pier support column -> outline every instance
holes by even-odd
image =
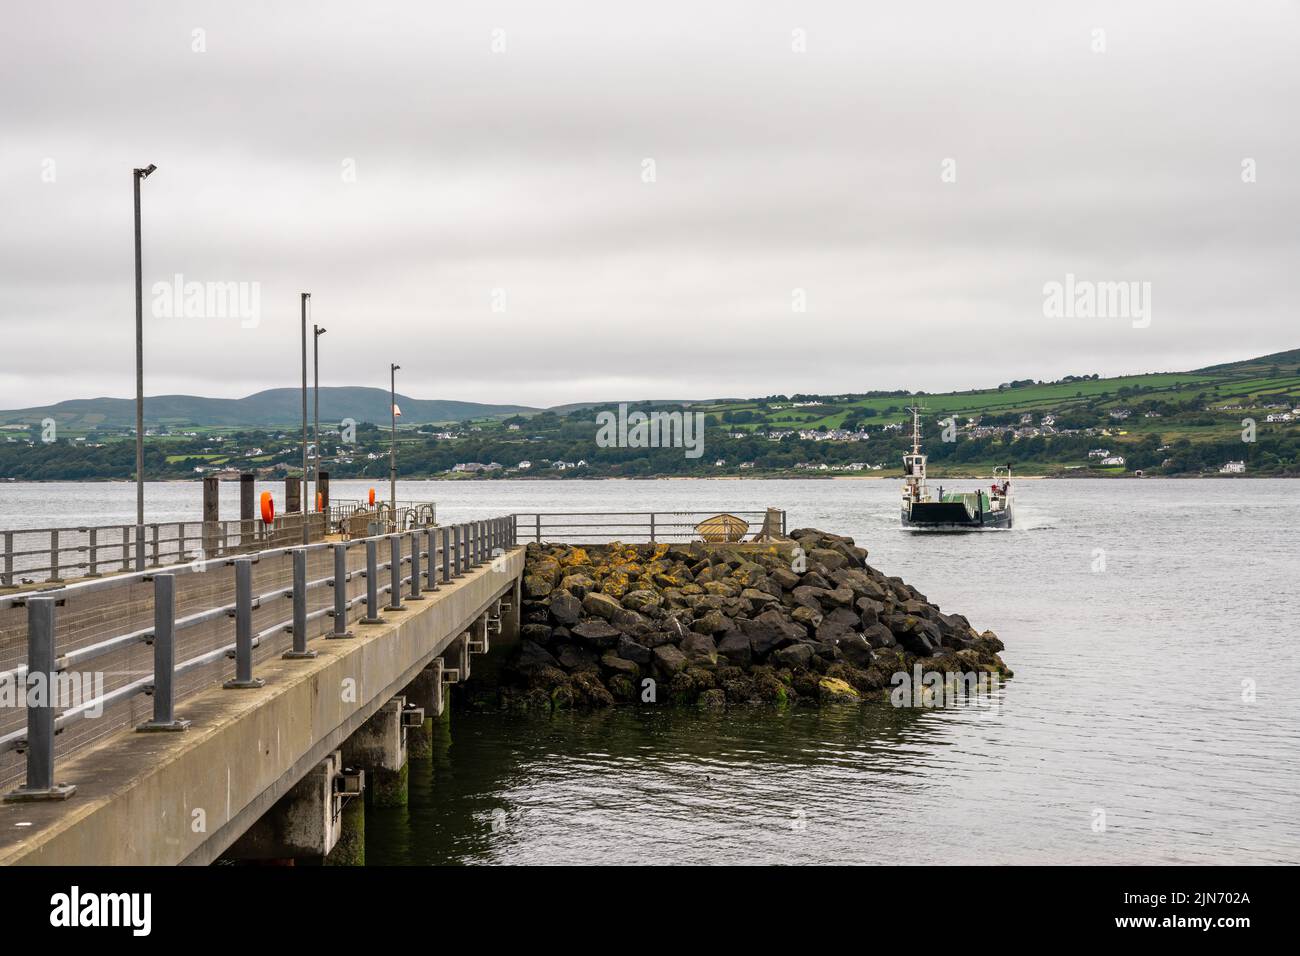
[[[448,683],[458,683],[467,680],[470,675],[470,656],[469,642],[470,638],[468,632],[463,632],[448,645],[441,655],[445,675],[448,671],[452,672],[449,676]]]
[[[253,544],[255,537],[255,474],[246,472],[240,474],[240,545],[247,546]]]
[[[203,478],[203,490],[202,517],[203,523],[201,545],[204,558],[212,557],[219,549],[219,483],[217,478],[209,476]]]
[[[337,843],[324,860],[326,866],[365,866],[365,800],[359,796],[348,799],[344,804],[337,818]]]
[[[364,724],[343,743],[342,754],[346,765],[364,769],[372,803],[376,806],[405,806],[408,800],[407,785],[407,755],[406,732],[403,722],[404,698],[396,697],[386,703]]]
[[[244,860],[280,860],[289,859],[320,863],[337,845],[340,830],[338,809],[342,806],[342,798],[335,793],[335,782],[342,768],[341,752],[336,751],[310,771],[246,832],[231,847],[224,855],[230,858]]]
[[[520,641],[521,615],[522,579],[517,578],[509,595],[503,599],[501,632],[499,636],[499,643],[507,648],[516,646]]]
[[[442,670],[442,661],[439,657],[419,673],[403,693],[407,702],[424,709],[425,719],[419,727],[409,727],[407,734],[407,752],[409,758],[426,759],[432,757],[432,734],[434,721],[442,716],[444,704]]]

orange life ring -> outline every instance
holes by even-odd
[[[274,504],[272,495],[270,491],[265,491],[261,494],[260,503],[261,516],[264,523],[269,524],[273,522],[274,516]]]
[[[370,506],[374,506],[376,498],[375,490],[373,487],[369,489],[368,501]]]

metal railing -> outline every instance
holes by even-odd
[[[156,567],[299,543],[304,519],[309,523],[309,540],[320,540],[329,533],[347,529],[358,514],[376,514],[359,501],[331,502],[327,512],[292,512],[277,516],[269,525],[259,519],[182,522],[150,522],[138,533],[135,524],[0,530],[0,588],[42,583],[59,583],[71,578],[93,578],[137,569],[135,565],[135,542],[143,535],[146,567]],[[436,525],[436,508],[432,502],[399,504],[394,525],[392,509],[382,504],[380,518],[388,523],[388,530],[408,530]]]
[[[382,612],[396,610],[503,553],[517,542],[513,515],[443,527],[425,527],[350,540],[284,547],[0,597],[0,691],[20,691],[23,706],[0,707],[0,788],[6,788],[26,774],[26,783],[6,799],[57,799],[71,794],[54,780],[55,761],[132,724],[142,731],[184,730],[187,723],[176,718],[175,704],[225,678],[223,686],[232,690],[260,686],[256,665],[277,654],[289,660],[316,656],[307,646],[313,638],[341,639],[353,636],[348,624],[359,610],[359,624],[382,623]],[[148,713],[138,712],[140,697],[152,698]]]
[[[746,527],[742,533],[736,525],[736,533],[727,535],[729,540],[764,540],[775,537],[784,537],[786,532],[786,511],[770,508],[762,511],[589,512],[519,513],[514,514],[521,540],[538,542],[555,541],[578,541],[592,543],[647,540],[651,542],[695,541],[707,539],[699,527],[704,522],[727,515],[741,520]]]

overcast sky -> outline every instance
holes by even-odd
[[[143,187],[147,392],[235,396],[299,382],[299,291],[310,291],[322,349],[322,385],[387,385],[388,362],[400,362],[399,390],[418,397],[546,405],[572,401],[986,386],[1014,378],[1183,369],[1300,346],[1300,123],[1300,15],[1294,2],[995,3],[709,2],[265,3],[261,2],[11,3],[0,43],[0,334],[0,408],[134,392],[131,167],[159,166]],[[1121,318],[1044,317],[1044,285],[1073,273],[1081,280],[1150,282],[1150,327]],[[181,274],[186,282],[259,284],[261,317],[153,315],[153,283]]]

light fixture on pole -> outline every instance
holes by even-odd
[[[136,570],[145,570],[144,525],[144,498],[143,351],[141,221],[140,183],[158,168],[151,164],[145,168],[133,168],[134,233],[136,313],[135,320],[136,360],[136,497],[135,560]]]
[[[396,500],[396,418],[400,412],[396,403],[395,386],[395,372],[401,368],[398,364],[391,364],[390,371],[391,434],[390,443],[390,502],[392,509],[392,518],[395,523],[397,519]],[[398,530],[395,525],[394,530]]]
[[[301,294],[302,364],[302,474],[300,492],[300,500],[303,544],[309,544],[308,511],[306,505],[309,489],[308,452],[307,448],[308,432],[307,399],[307,310],[310,293]]]
[[[314,380],[313,395],[314,415],[313,434],[315,467],[314,472],[315,496],[311,499],[313,511],[318,510],[317,500],[320,494],[320,472],[321,454],[319,434],[319,337],[327,332],[325,328],[313,325],[313,360]]]

